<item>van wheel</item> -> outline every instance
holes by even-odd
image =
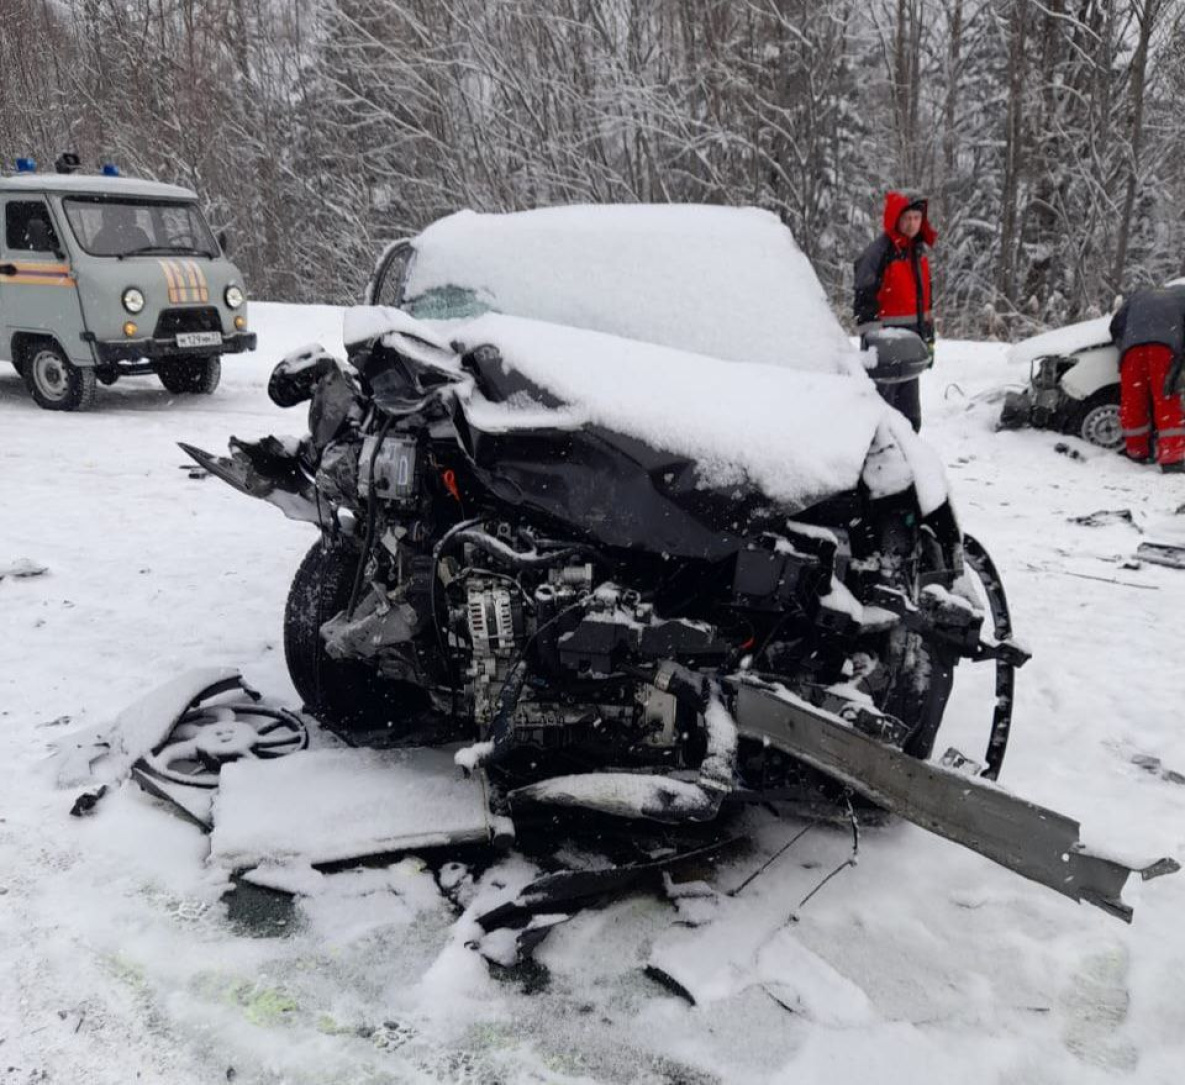
[[[93,368],[76,366],[69,361],[56,343],[42,341],[25,349],[20,369],[35,403],[46,410],[83,411],[93,408],[96,391],[96,378]]]
[[[1068,431],[1095,445],[1108,450],[1118,450],[1124,445],[1119,413],[1120,397],[1119,385],[1100,389],[1085,400],[1072,417]]]
[[[220,382],[221,368],[220,358],[216,356],[211,358],[182,358],[159,362],[156,368],[156,372],[164,387],[173,394],[212,394],[217,388]]]

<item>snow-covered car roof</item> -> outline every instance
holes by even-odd
[[[0,177],[0,192],[26,192],[157,199],[196,200],[198,196],[192,190],[179,186],[134,178],[79,174],[45,174],[30,172],[8,177]]]
[[[845,372],[858,365],[857,353],[832,312],[815,272],[787,229],[774,214],[757,209],[694,205],[575,205],[508,214],[456,213],[438,221],[419,234],[403,291],[404,306],[423,316],[425,296],[451,286],[471,291],[477,308],[620,336],[735,361],[760,362],[819,372]]]

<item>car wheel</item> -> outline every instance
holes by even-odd
[[[1110,450],[1118,450],[1124,445],[1119,413],[1120,393],[1118,386],[1110,386],[1096,392],[1085,400],[1076,412],[1070,428],[1070,432],[1099,447]]]
[[[357,565],[358,553],[320,541],[309,550],[293,578],[287,600],[284,618],[284,650],[289,675],[309,711],[330,728],[350,732],[384,730],[397,735],[410,718],[424,708],[424,696],[416,687],[383,678],[376,670],[358,661],[335,659],[329,655],[320,631],[323,624],[348,606]]]
[[[158,377],[165,388],[173,394],[212,394],[219,386],[221,374],[221,365],[219,356],[210,358],[181,358],[158,363],[156,369]]]
[[[90,409],[94,403],[96,391],[96,380],[93,368],[77,366],[70,362],[56,343],[44,341],[26,349],[20,369],[32,397],[39,406],[47,410],[82,411]]]

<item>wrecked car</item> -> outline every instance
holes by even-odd
[[[728,802],[778,801],[799,812],[887,808],[1070,896],[1130,917],[1119,891],[1132,869],[1081,849],[1076,823],[994,787],[1008,744],[1015,670],[1028,656],[1013,638],[1003,589],[986,550],[960,530],[937,458],[875,391],[787,230],[770,214],[737,209],[608,207],[449,217],[387,255],[370,296],[394,302],[346,312],[346,360],[313,346],[278,363],[267,388],[278,406],[308,405],[308,434],[298,438],[231,439],[229,457],[182,445],[210,473],[319,530],[292,582],[283,627],[288,670],[310,713],[353,743],[460,744],[454,763],[489,780],[491,808],[509,820],[561,808],[678,824],[711,822]],[[997,696],[981,763],[955,753],[931,762],[957,664],[967,659],[995,665]]]
[[[1110,314],[1036,335],[1011,346],[1007,360],[1013,365],[1028,365],[1030,370],[1029,387],[1007,392],[999,421],[1002,430],[1031,426],[1075,436],[1111,451],[1124,447],[1119,415],[1120,393],[1119,356],[1110,334]],[[1176,279],[1164,285],[1185,285],[1185,279]]]

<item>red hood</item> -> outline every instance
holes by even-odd
[[[883,220],[884,230],[897,245],[902,246],[908,243],[908,239],[897,230],[897,223],[902,213],[913,203],[918,202],[918,197],[904,192],[896,191],[888,191],[885,197]],[[937,234],[928,220],[928,201],[923,200],[923,222],[918,236],[927,246],[933,246],[937,239]]]

